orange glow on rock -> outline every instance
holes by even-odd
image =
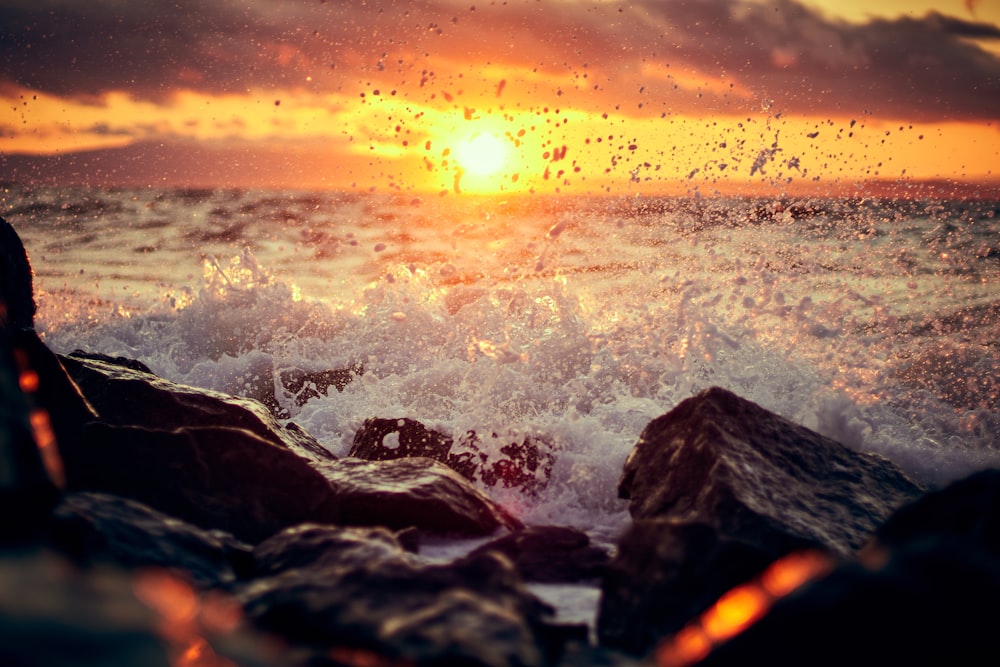
[[[710,653],[713,647],[741,633],[764,616],[775,602],[807,582],[827,574],[833,568],[835,561],[829,556],[819,551],[801,551],[789,554],[773,563],[758,577],[727,592],[697,619],[658,646],[655,655],[657,667],[689,667],[700,661]]]
[[[712,642],[699,625],[692,625],[685,628],[675,635],[672,640],[661,644],[656,653],[656,664],[660,667],[683,667],[694,664],[706,657],[712,646]]]
[[[764,615],[772,602],[766,592],[754,584],[747,584],[734,588],[725,594],[708,610],[702,615],[702,625],[707,635],[715,642],[727,639],[741,632]]]
[[[188,583],[164,570],[152,569],[138,572],[133,581],[133,591],[136,597],[163,618],[165,622],[171,625],[187,625],[194,621],[200,609],[200,603],[196,593]]]
[[[830,559],[821,553],[812,551],[803,551],[790,554],[772,564],[763,574],[760,579],[762,588],[773,597],[782,597],[790,593],[808,581],[828,572],[832,566]]]

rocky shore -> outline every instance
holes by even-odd
[[[1000,471],[984,470],[942,489],[924,489],[884,457],[858,453],[719,387],[689,398],[645,427],[623,469],[618,494],[629,502],[632,523],[609,553],[569,526],[526,526],[482,489],[514,487],[529,495],[543,491],[554,461],[541,436],[488,448],[503,455],[490,460],[481,444],[496,434],[444,435],[413,419],[374,414],[359,431],[349,455],[338,459],[301,428],[276,413],[274,397],[239,398],[168,382],[136,360],[109,357],[94,351],[55,354],[36,336],[29,260],[12,227],[0,223],[0,665],[342,666],[434,665],[546,667],[605,665],[993,665],[1000,661],[994,630],[1000,593]],[[601,596],[595,627],[559,622],[552,608],[531,592],[530,583],[583,583],[599,587]],[[476,537],[482,545],[445,563],[422,556],[427,541]],[[357,366],[289,380],[322,392],[338,390],[363,370]]]

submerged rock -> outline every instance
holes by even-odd
[[[683,402],[647,426],[625,464],[618,497],[630,500],[629,510],[634,519],[659,517],[705,522],[726,535],[765,546],[795,540],[809,540],[819,547],[847,556],[860,547],[893,510],[920,495],[923,490],[894,465],[880,456],[855,452],[834,441],[768,411],[723,389],[713,388]]]
[[[371,418],[366,420],[355,436],[349,456],[377,461],[423,456],[440,461],[468,479],[481,482],[489,487],[517,488],[532,494],[540,492],[548,483],[555,460],[553,443],[544,437],[530,436],[510,441],[493,432],[485,441],[471,430],[455,442],[451,437],[427,427],[418,421],[407,418],[397,419]]]

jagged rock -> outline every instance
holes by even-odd
[[[586,533],[569,527],[553,526],[530,526],[489,542],[475,549],[470,555],[494,551],[501,553],[510,559],[526,581],[554,583],[578,582],[600,578],[609,560],[609,554],[603,549],[592,544]]]
[[[60,360],[100,416],[101,421],[111,424],[170,430],[180,427],[214,427],[221,426],[244,429],[263,439],[294,452],[304,458],[314,461],[335,459],[334,455],[302,429],[282,427],[264,406],[257,401],[229,396],[221,393],[174,383],[140,369],[133,361],[99,355],[92,355],[78,351],[66,356],[60,355]]]
[[[335,498],[326,480],[305,460],[271,440],[267,440],[241,428],[215,427],[183,427],[170,431],[95,422],[85,427],[82,444],[65,450],[68,489],[103,491],[140,501],[160,511],[183,519],[203,528],[224,530],[247,542],[256,543],[288,526],[310,521],[333,523],[340,517]]]
[[[52,542],[79,563],[99,563],[107,561],[131,568],[158,566],[176,571],[189,581],[202,588],[231,586],[237,579],[254,575],[253,549],[228,533],[216,530],[208,531],[157,511],[139,502],[107,494],[82,492],[67,494],[54,512],[50,530]]]
[[[526,590],[509,561],[494,553],[461,559],[449,565],[422,565],[405,552],[388,544],[383,536],[377,536],[367,552],[360,544],[347,545],[348,557],[323,559],[253,582],[241,595],[247,615],[262,629],[279,634],[295,644],[311,648],[318,655],[329,655],[332,648],[342,652],[369,651],[385,659],[402,660],[421,665],[543,666],[559,647],[560,631],[548,624],[552,611]]]
[[[725,536],[708,524],[661,518],[636,520],[620,539],[615,554],[602,580],[597,628],[600,643],[642,657],[662,638],[677,631],[710,606],[726,591],[760,573],[775,559],[810,543],[806,540],[789,538],[780,546]]]
[[[493,433],[485,442],[473,431],[467,432],[456,442],[449,436],[428,428],[418,421],[407,418],[397,419],[369,418],[355,435],[349,456],[377,461],[423,456],[440,461],[466,478],[492,487],[500,485],[506,488],[518,488],[530,493],[538,493],[548,484],[554,463],[553,444],[543,437],[529,436],[506,443],[498,433]]]
[[[488,535],[501,528],[516,529],[523,527],[520,521],[453,470],[434,460],[422,457],[375,462],[349,457],[337,461],[317,463],[316,467],[331,484],[338,509],[339,523],[348,525],[381,526],[396,530],[414,527],[433,533],[464,535]]]
[[[619,497],[630,500],[629,510],[634,519],[661,517],[709,523],[725,535],[764,545],[791,537],[812,541],[817,546],[846,556],[862,545],[895,508],[919,496],[924,491],[889,461],[879,456],[854,452],[834,441],[784,419],[724,389],[712,388],[683,402],[648,425],[627,460],[619,486]]]

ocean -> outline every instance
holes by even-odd
[[[825,198],[426,196],[368,193],[166,189],[35,188],[7,185],[0,189],[0,214],[19,232],[34,265],[38,329],[48,346],[63,353],[78,349],[139,359],[166,379],[243,396],[291,368],[315,371],[363,367],[364,372],[343,388],[304,400],[279,391],[281,411],[338,456],[347,455],[358,427],[369,417],[411,418],[455,437],[466,432],[543,436],[555,457],[550,480],[537,494],[492,487],[483,489],[527,523],[569,525],[586,530],[597,543],[611,545],[630,519],[615,490],[626,457],[648,422],[702,389],[719,385],[857,450],[883,454],[924,485],[936,487],[1000,460],[1000,202]],[[592,615],[596,588],[557,587],[546,592],[568,617]],[[429,545],[428,554],[448,555],[449,545]]]

